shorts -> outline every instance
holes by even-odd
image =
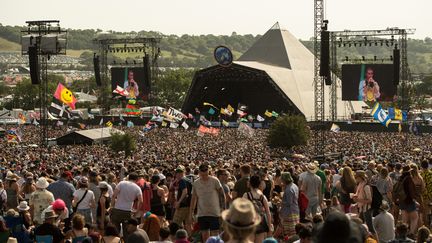
[[[414,202],[409,204],[403,203],[402,202],[399,206],[399,209],[405,211],[409,212],[407,213],[413,212],[417,210],[416,204]]]
[[[209,230],[212,231],[216,231],[220,229],[220,226],[219,217],[209,216],[200,216],[202,217],[198,217],[198,223],[201,231],[205,231]]]
[[[190,224],[191,223],[189,217],[190,207],[182,207],[175,210],[173,218],[173,222],[179,225],[183,225],[184,221],[186,224]]]

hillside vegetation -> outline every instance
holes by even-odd
[[[161,46],[161,57],[158,65],[168,67],[191,67],[200,68],[215,64],[212,53],[214,48],[219,45],[225,45],[232,49],[235,58],[239,57],[262,35],[239,35],[234,32],[230,35],[184,35],[180,36],[174,35],[166,35],[159,32],[151,31],[127,32],[117,32],[113,31],[103,32],[99,29],[87,29],[83,30],[77,29],[68,29],[68,49],[67,54],[76,57],[81,57],[88,61],[96,47],[92,41],[97,37],[107,37],[111,38],[120,37],[162,37]],[[410,67],[412,73],[423,73],[428,74],[432,73],[432,38],[426,38],[425,40],[411,39],[408,40],[408,59]],[[347,55],[350,59],[358,59],[364,56],[368,59],[373,59],[376,55],[378,60],[385,58],[388,59],[392,53],[391,47],[381,46],[379,45],[366,48],[362,47],[346,47],[338,48],[338,58],[341,62]],[[0,51],[19,51],[20,33],[23,27],[15,26],[5,26],[0,24]],[[140,60],[143,54],[135,53],[113,53],[108,61]],[[312,51],[313,43],[310,41],[301,41],[307,48]]]

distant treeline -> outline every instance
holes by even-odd
[[[68,49],[77,50],[88,50],[92,52],[96,47],[93,42],[94,38],[103,36],[111,38],[128,36],[131,37],[162,37],[161,45],[162,55],[159,61],[159,66],[192,67],[202,68],[214,64],[212,53],[214,48],[219,45],[225,45],[232,49],[235,58],[237,58],[249,48],[262,35],[239,35],[234,32],[230,35],[184,35],[180,36],[174,35],[166,35],[159,32],[152,31],[126,32],[114,32],[116,31],[103,32],[99,29],[87,29],[83,30],[79,29],[68,29]],[[428,37],[423,40],[413,39],[408,39],[408,59],[410,67],[412,73],[424,73],[428,74],[432,73],[432,39]],[[391,58],[392,52],[392,47],[380,46],[373,45],[367,48],[361,47],[346,47],[338,48],[338,58],[340,62],[347,56],[351,59],[358,59],[364,56],[368,59],[373,59],[376,55],[378,60]],[[20,32],[25,27],[15,26],[4,26],[0,24],[0,37],[16,43],[20,43]],[[313,42],[309,40],[302,40],[302,42],[311,52],[313,47]],[[124,57],[119,56],[114,59],[121,59]]]

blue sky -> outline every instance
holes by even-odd
[[[60,19],[62,27],[83,29],[87,28],[123,31],[155,30],[167,34],[216,34],[230,34],[234,31],[240,34],[262,34],[277,21],[297,37],[301,39],[307,39],[313,36],[313,8],[314,0],[220,0],[216,1],[202,0],[129,0],[118,1],[110,0],[1,0],[0,5],[1,10],[0,21],[3,25],[24,25],[26,20],[53,19]],[[388,27],[411,28],[417,29],[416,34],[411,38],[419,38],[432,37],[432,13],[432,0],[331,0],[327,0],[325,4],[326,8],[326,18],[330,20],[330,30],[349,30],[384,29]]]

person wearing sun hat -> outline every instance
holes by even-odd
[[[13,171],[8,171],[6,175],[4,186],[7,196],[7,208],[17,208],[18,204],[19,185],[17,183],[17,175],[12,172]]]
[[[30,196],[29,205],[31,209],[30,211],[35,224],[37,225],[43,223],[42,216],[42,211],[52,204],[51,203],[55,201],[53,194],[47,190],[45,189],[50,185],[45,177],[40,177],[36,183],[35,185],[36,187],[36,191]]]
[[[318,208],[321,204],[323,199],[322,186],[322,181],[320,177],[316,173],[318,169],[316,163],[312,162],[307,165],[307,173],[302,177],[301,182],[300,190],[305,193],[309,201],[308,206],[306,210],[306,216],[314,216],[318,213]]]
[[[20,217],[22,218],[24,226],[28,229],[32,224],[32,220],[31,216],[29,212],[30,208],[28,205],[27,201],[21,201],[18,207],[17,207],[19,214]]]
[[[56,219],[58,216],[55,212],[54,210],[46,210],[44,213],[44,221],[42,225],[37,226],[34,232],[36,239],[40,236],[45,236],[49,235],[53,237],[52,242],[62,242],[64,238],[64,236],[59,228],[55,224]]]
[[[231,237],[228,243],[239,242],[245,242],[249,243],[253,242],[250,238],[254,235],[256,226],[260,224],[261,220],[254,207],[251,201],[244,198],[236,198],[232,203],[229,209],[222,212],[221,216],[223,221],[223,225],[226,233]]]

